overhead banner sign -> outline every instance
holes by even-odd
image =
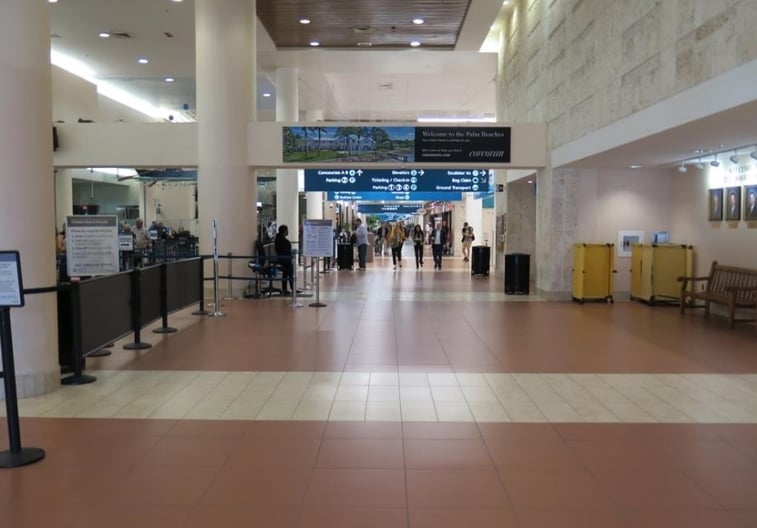
[[[437,201],[462,201],[462,193],[448,192],[392,192],[350,191],[331,191],[327,193],[327,201],[374,201],[405,202],[412,201],[416,202]]]
[[[489,192],[490,184],[494,177],[491,170],[483,169],[366,169],[305,169],[305,192],[354,191],[385,192]]]
[[[502,164],[511,162],[511,128],[502,126],[467,126],[445,127],[384,126],[362,127],[351,126],[331,127],[283,126],[282,131],[283,163],[347,162],[352,163],[368,162],[373,163],[474,163]]]

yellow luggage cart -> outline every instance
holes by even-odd
[[[631,267],[631,299],[648,303],[652,305],[661,303],[680,304],[681,285],[677,277],[693,275],[693,247],[689,245],[667,244],[636,244],[632,246]]]
[[[586,301],[606,301],[613,302],[614,276],[616,272],[614,268],[615,256],[614,244],[597,244],[575,243],[573,253],[572,288],[572,300],[582,303]]]

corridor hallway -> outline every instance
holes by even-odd
[[[156,345],[148,351],[126,351],[118,342],[110,357],[89,359],[86,366],[98,381],[20,402],[22,444],[46,449],[46,459],[32,466],[0,471],[0,526],[77,528],[316,527],[418,528],[559,527],[757,527],[757,338],[752,324],[730,330],[720,317],[705,321],[700,312],[680,316],[677,309],[626,302],[588,304],[544,302],[535,296],[505,296],[501,274],[473,278],[461,257],[445,258],[443,271],[435,271],[428,255],[423,270],[417,270],[406,246],[402,269],[392,270],[390,258],[378,257],[365,272],[336,270],[320,275],[321,308],[308,307],[315,297],[298,298],[303,307],[293,308],[285,298],[227,300],[221,305],[226,318],[195,317],[187,310],[169,318],[181,331],[174,335],[141,334]],[[8,447],[4,424],[0,444]]]

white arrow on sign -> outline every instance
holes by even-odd
[[[423,169],[420,169],[419,173],[421,176],[425,174],[423,173],[425,173]]]

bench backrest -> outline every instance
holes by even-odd
[[[757,270],[721,265],[716,262],[713,262],[709,281],[707,283],[707,291],[719,294],[728,294],[727,287],[757,287]],[[738,291],[736,297],[738,301],[748,302],[757,299],[757,292],[751,291]]]

